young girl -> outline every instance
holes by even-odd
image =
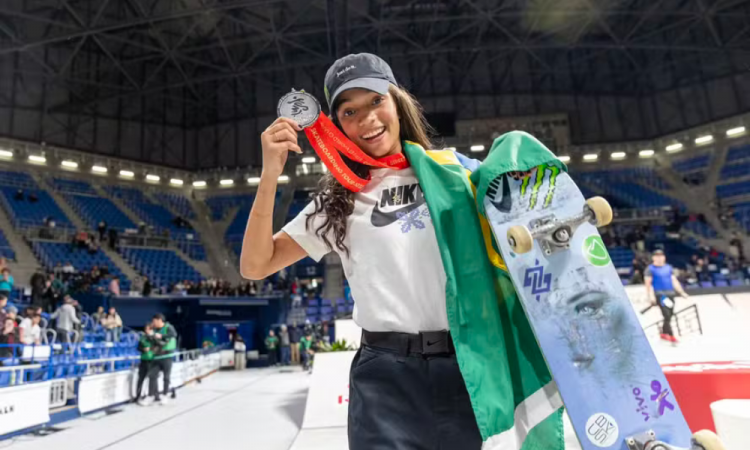
[[[460,340],[451,335],[446,300],[447,277],[444,262],[447,254],[441,253],[431,211],[439,206],[452,210],[453,205],[428,205],[422,188],[427,180],[418,179],[414,168],[371,168],[348,163],[358,176],[371,179],[357,194],[346,189],[329,173],[324,177],[321,190],[307,207],[281,231],[272,235],[272,219],[277,183],[290,151],[301,153],[298,141],[299,124],[280,117],[262,133],[263,171],[245,233],[240,264],[242,276],[259,280],[308,256],[317,261],[332,250],[339,254],[355,301],[354,319],[363,329],[362,346],[355,357],[350,371],[349,446],[351,450],[394,449],[472,449],[487,448],[521,448],[527,430],[516,430],[512,407],[499,400],[488,404],[477,394],[469,395],[462,370],[470,370],[472,393],[498,382],[513,397],[512,384],[490,380],[494,374],[478,376],[486,367],[461,363],[461,371],[455,354]],[[329,69],[325,79],[326,98],[333,123],[368,156],[380,160],[405,152],[410,160],[432,148],[429,138],[430,129],[416,100],[398,85],[390,68],[382,59],[368,53],[342,57]],[[530,422],[529,429],[547,416],[533,418],[531,413],[521,421]],[[497,369],[497,380],[504,380],[507,360],[501,360],[504,367]],[[498,347],[513,336],[494,335]],[[561,438],[550,445],[532,448],[560,449]],[[501,437],[494,436],[497,428],[509,430]],[[476,209],[471,196],[471,215],[477,220]],[[488,258],[482,246],[480,252],[473,258]],[[465,184],[466,176],[462,167],[458,176]],[[540,357],[539,374],[547,369]],[[492,283],[492,299],[487,303],[497,305]],[[426,152],[449,153],[452,158],[461,158],[452,152]],[[436,224],[445,218],[433,217]]]

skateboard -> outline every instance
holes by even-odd
[[[571,419],[571,423],[584,450],[666,450],[689,449],[720,450],[724,448],[716,435],[705,430],[692,435],[632,306],[597,229],[612,222],[612,211],[607,201],[599,196],[586,200],[568,174],[554,166],[542,165],[532,170],[530,176],[521,179],[504,173],[491,182],[484,202],[487,219],[534,333]]]

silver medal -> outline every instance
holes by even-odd
[[[321,112],[321,108],[320,104],[315,97],[303,91],[297,91],[293,89],[291,92],[283,96],[280,100],[277,107],[277,112],[279,117],[283,117],[291,119],[298,123],[303,128],[307,127],[315,123]]]

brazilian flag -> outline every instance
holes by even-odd
[[[486,160],[479,164],[451,151],[426,151],[415,143],[405,142],[404,151],[415,172],[425,196],[434,225],[443,264],[447,276],[446,295],[448,318],[459,364],[484,442],[483,449],[563,450],[562,401],[494,241],[482,204],[491,182],[500,175],[512,171],[526,171],[543,164],[562,170],[567,169],[547,148],[531,135],[521,132],[512,132],[502,136],[495,141]]]

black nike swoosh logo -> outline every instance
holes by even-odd
[[[510,212],[512,205],[512,197],[510,194],[510,189],[507,175],[503,174],[493,180],[490,184],[487,193],[490,197],[490,203],[501,212]],[[502,196],[500,200],[497,199],[498,190],[501,188],[500,184],[502,181]]]
[[[433,342],[427,341],[427,343],[426,343],[428,347],[436,344],[442,342],[442,340],[437,340],[439,341],[435,341]]]
[[[375,227],[384,227],[393,223],[399,219],[398,215],[399,213],[406,214],[426,203],[423,196],[412,204],[406,206],[392,211],[386,212],[379,209],[379,203],[376,203],[371,216],[371,224]]]

